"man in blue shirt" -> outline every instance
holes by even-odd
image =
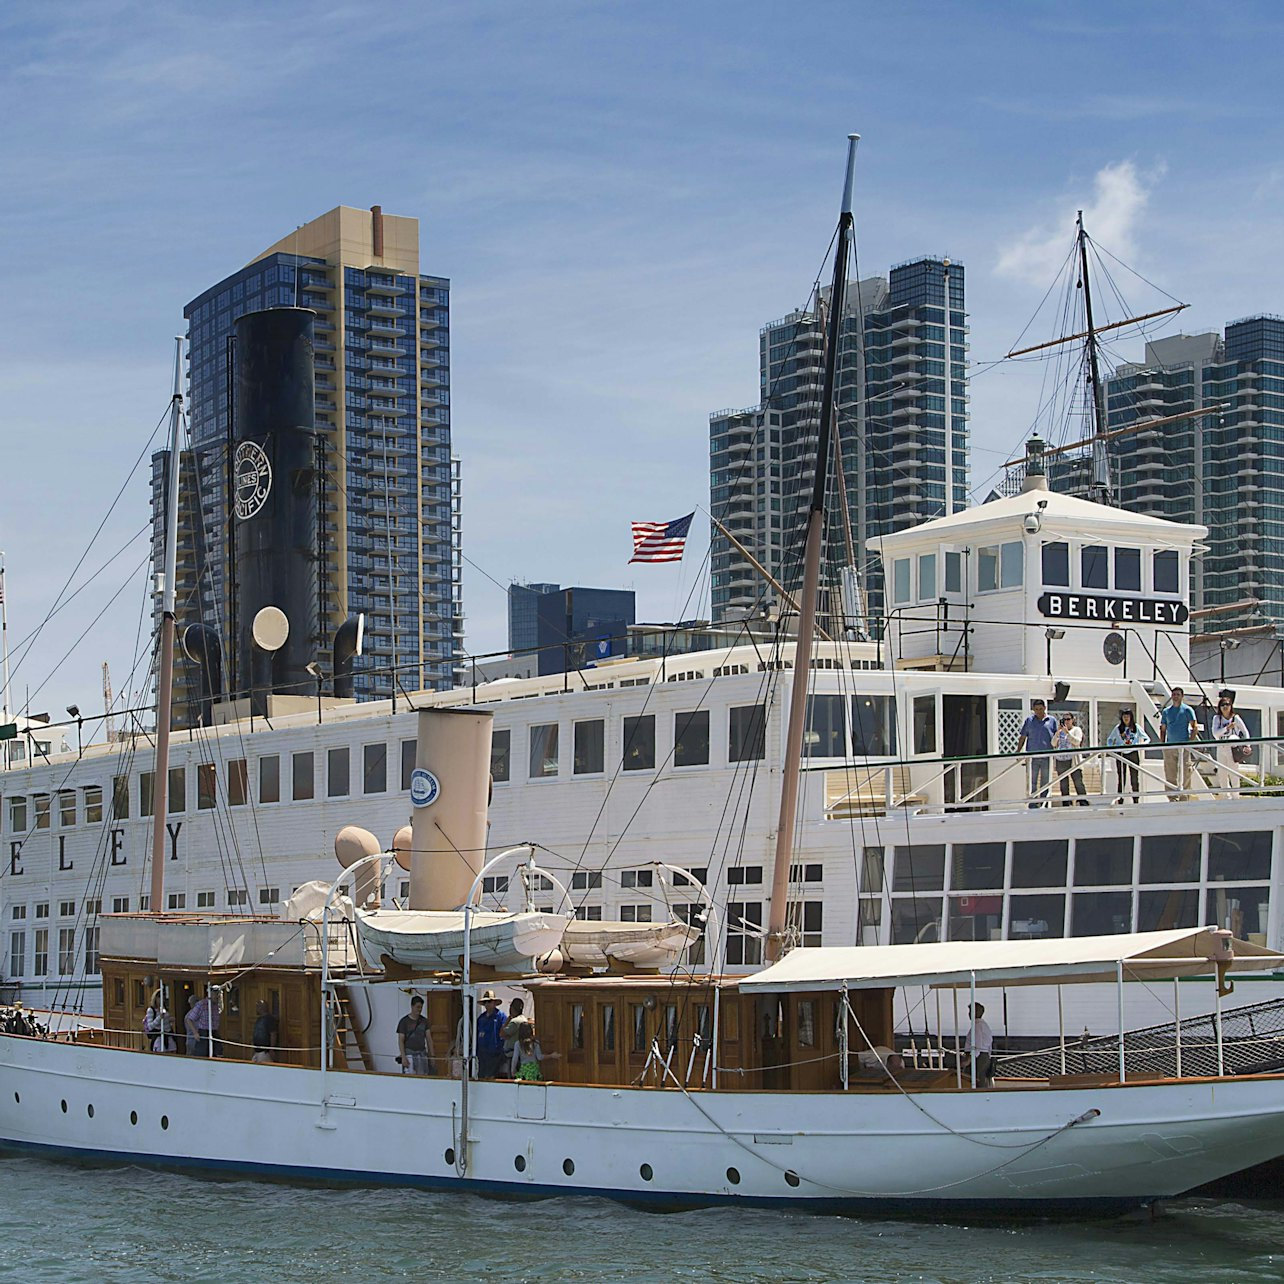
[[[499,1077],[505,1060],[501,1030],[507,1018],[494,991],[487,989],[481,997],[482,1012],[477,1016],[476,1043],[478,1074],[479,1079],[493,1079]]]
[[[1194,710],[1184,702],[1184,692],[1181,687],[1172,688],[1170,701],[1160,712],[1159,739],[1164,744],[1163,757],[1167,795],[1170,801],[1190,800],[1192,762],[1189,752],[1184,748],[1169,747],[1174,745],[1183,746],[1198,737],[1198,723]]]
[[[1056,720],[1048,715],[1045,702],[1036,698],[1032,703],[1032,714],[1026,718],[1020,729],[1017,751],[1027,750],[1032,756],[1030,760],[1030,794],[1032,801],[1028,804],[1031,809],[1046,805],[1050,772],[1050,761],[1047,755],[1051,752],[1054,736],[1058,729]]]

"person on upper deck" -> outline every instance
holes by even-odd
[[[1150,743],[1148,735],[1136,723],[1134,711],[1126,706],[1119,709],[1119,723],[1111,729],[1107,741],[1107,747],[1126,750],[1115,755],[1118,795],[1114,805],[1123,805],[1125,798],[1125,784],[1130,775],[1132,801],[1139,804],[1139,754],[1133,746],[1143,746]]]
[[[278,1042],[278,1021],[265,1000],[261,999],[256,1002],[256,1017],[252,1032],[253,1053],[251,1060],[257,1064],[265,1064],[272,1063]]]
[[[1219,697],[1217,708],[1211,720],[1212,739],[1219,742],[1234,742],[1248,739],[1250,734],[1247,725],[1235,710],[1233,692],[1223,691]],[[1230,743],[1220,743],[1216,752],[1218,764],[1216,784],[1223,796],[1237,789],[1242,783],[1236,768],[1239,762],[1246,762],[1251,754],[1251,747]]]
[[[502,1031],[507,1019],[497,995],[488,988],[481,997],[482,1012],[478,1015],[476,1023],[476,1050],[478,1079],[492,1079],[499,1078],[504,1068],[505,1053]]]
[[[399,1052],[398,1060],[403,1074],[428,1075],[435,1073],[430,1025],[424,1014],[424,999],[416,994],[411,1001],[409,1014],[402,1017],[396,1028]]]
[[[1192,764],[1190,753],[1184,746],[1197,739],[1199,725],[1194,709],[1184,701],[1184,689],[1174,686],[1169,701],[1160,712],[1160,740],[1165,746],[1163,751],[1164,771],[1169,801],[1185,801],[1190,799]]]
[[[1074,713],[1063,713],[1059,720],[1059,728],[1054,737],[1054,758],[1062,800],[1060,806],[1070,806],[1069,792],[1072,780],[1077,795],[1076,802],[1080,805],[1088,806],[1087,793],[1077,751],[1083,742],[1083,730],[1077,726]]]
[[[1052,751],[1053,738],[1058,729],[1056,720],[1047,714],[1046,703],[1041,699],[1034,699],[1031,706],[1032,711],[1022,724],[1018,742],[1017,753],[1027,749],[1030,754],[1030,809],[1046,806],[1050,774],[1048,754]]]

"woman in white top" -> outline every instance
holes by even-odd
[[[1216,751],[1218,764],[1216,788],[1224,792],[1219,796],[1226,796],[1227,792],[1237,789],[1243,782],[1237,772],[1238,765],[1234,757],[1236,741],[1248,739],[1249,732],[1242,718],[1234,711],[1233,700],[1224,695],[1219,698],[1217,709],[1212,720],[1212,734],[1215,741],[1232,743],[1220,743]]]

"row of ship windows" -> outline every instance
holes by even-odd
[[[55,792],[10,796],[8,811],[9,832],[19,835],[52,828],[55,815],[60,829],[104,822],[104,786],[95,784]],[[325,751],[325,797],[349,797],[357,786],[362,795],[384,794],[389,790],[389,750],[384,742],[359,747],[359,780],[353,782],[353,748],[343,745]],[[251,800],[249,760],[241,758],[226,762],[221,780],[217,763],[200,763],[195,766],[195,809],[214,809],[221,802],[230,807],[246,806]],[[710,711],[698,710],[674,715],[670,760],[675,767],[710,764]],[[728,714],[728,762],[760,761],[765,755],[765,706],[732,707]],[[657,763],[656,715],[623,718],[621,758],[623,770],[654,770]],[[155,804],[155,774],[139,772],[136,792],[128,776],[113,777],[110,802],[111,819],[129,819],[137,806],[137,816],[151,817]],[[606,722],[600,719],[573,723],[573,774],[603,773],[605,769]],[[528,727],[529,777],[556,776],[559,772],[559,725],[552,723]],[[317,797],[316,752],[302,751],[289,755],[289,797],[294,802]],[[257,758],[258,803],[273,804],[283,801],[281,754]],[[512,729],[498,729],[493,734],[491,771],[495,782],[508,782],[512,775]],[[177,815],[190,809],[187,766],[169,769],[167,811]],[[408,790],[417,752],[414,740],[400,742],[400,789]]]

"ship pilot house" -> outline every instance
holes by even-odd
[[[934,804],[996,802],[1023,793],[1022,773],[985,760],[985,756],[1012,752],[1032,697],[1044,697],[1051,711],[1076,711],[1088,744],[1102,744],[1121,703],[1132,704],[1141,723],[1173,687],[1189,677],[1189,579],[1191,562],[1208,530],[1137,514],[1049,490],[1044,470],[1041,440],[1030,441],[1021,492],[872,541],[883,559],[888,607],[885,641],[887,668],[942,674],[938,696],[916,682],[907,740],[915,757],[973,757],[933,788],[913,773],[913,789]],[[989,693],[974,680],[951,681],[948,674],[997,675]]]

